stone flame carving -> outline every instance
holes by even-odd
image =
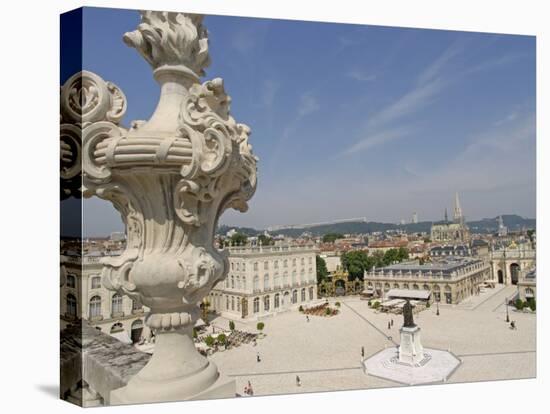
[[[203,15],[185,14],[173,12],[151,11],[142,11],[141,16],[142,22],[134,32],[125,33],[123,40],[130,46],[136,48],[149,64],[155,69],[164,65],[183,65],[190,69],[198,76],[204,76],[204,68],[209,66],[208,42],[207,31],[202,25]]]
[[[61,108],[63,116],[73,119],[78,111],[82,112],[82,147],[83,193],[86,197],[96,195],[111,202],[120,213],[127,229],[127,247],[121,256],[104,258],[102,278],[105,287],[127,295],[151,309],[145,323],[157,333],[155,353],[150,363],[123,388],[113,393],[112,401],[121,403],[172,400],[192,398],[213,386],[219,376],[217,368],[196,351],[192,339],[192,329],[199,313],[198,305],[214,285],[226,277],[228,266],[226,254],[214,248],[213,238],[218,219],[228,207],[245,212],[256,187],[256,159],[248,142],[250,130],[246,125],[237,123],[230,115],[230,98],[225,92],[222,78],[199,83],[198,76],[209,62],[206,31],[202,24],[202,16],[173,13],[144,11],[137,30],[124,36],[124,40],[139,51],[154,68],[154,74],[161,87],[159,104],[150,120],[135,122],[129,130],[119,127],[118,122],[126,107],[124,96],[115,85],[97,81],[97,75],[88,74],[66,91],[65,106]]]

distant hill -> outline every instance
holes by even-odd
[[[318,225],[305,228],[294,227],[294,228],[276,230],[268,232],[273,235],[284,235],[292,237],[297,237],[306,232],[316,236],[321,236],[328,233],[359,234],[378,232],[384,232],[390,230],[402,230],[408,233],[420,233],[424,232],[429,233],[432,225],[440,222],[425,221],[417,223],[409,223],[404,225],[389,223],[356,221],[358,222],[349,221],[351,222],[344,222]],[[511,231],[521,230],[522,228],[533,229],[536,227],[536,219],[524,218],[518,215],[502,215],[504,225]],[[498,230],[498,216],[493,218],[485,218],[481,220],[466,222],[472,232],[481,233],[493,233]],[[255,236],[264,232],[257,229],[242,227],[234,227],[223,225],[218,228],[218,233],[224,234],[232,228],[249,236]]]

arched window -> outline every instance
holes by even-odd
[[[309,300],[313,300],[314,298],[314,291],[313,287],[310,287],[309,290]]]
[[[255,275],[253,281],[253,287],[254,291],[260,290],[259,289],[259,276],[257,275]]]
[[[293,290],[292,295],[292,302],[293,304],[297,303],[297,290]]]
[[[72,317],[76,317],[77,315],[77,300],[75,296],[71,294],[68,294],[66,298],[66,312],[68,316]]]
[[[253,311],[254,313],[258,313],[259,311],[259,307],[260,299],[257,297],[255,297],[253,303]]]
[[[270,297],[268,296],[264,296],[264,311],[269,311],[270,307]]]
[[[430,289],[428,285],[426,284],[423,285],[423,290],[429,291]]]
[[[301,300],[303,303],[306,299],[306,290],[307,289],[303,288],[301,290]]]
[[[274,289],[276,289],[280,288],[280,277],[278,273],[275,273],[274,276]]]
[[[413,284],[413,288],[414,290],[418,290],[419,288],[420,287],[416,284]]]
[[[101,297],[99,296],[93,296],[90,300],[90,310],[89,308],[90,319],[92,318],[96,318],[100,316],[101,316]]]
[[[269,280],[269,275],[266,273],[263,280],[264,290],[268,290],[270,289]]]
[[[113,333],[123,331],[123,327],[122,323],[116,323],[111,327],[110,332]]]
[[[72,288],[76,288],[76,279],[75,275],[69,274],[67,277],[66,281],[67,287]]]
[[[275,293],[274,302],[274,308],[279,308],[280,302],[280,295],[278,292],[276,295]]]
[[[91,278],[91,288],[93,289],[97,289],[101,287],[101,280],[100,276],[95,276]]]
[[[384,290],[385,292],[389,291],[390,287],[390,284],[389,283],[385,283],[384,286]]]
[[[399,284],[398,283],[394,283],[393,288],[398,289],[399,288]]]
[[[123,302],[122,297],[120,294],[117,293],[113,295],[112,300],[112,314],[114,315],[118,315],[122,314],[123,310],[122,305]]]

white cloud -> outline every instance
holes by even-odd
[[[411,128],[397,128],[395,129],[387,129],[381,132],[371,135],[366,138],[357,142],[353,145],[345,150],[342,154],[350,154],[369,149],[375,146],[381,145],[394,140],[404,137],[412,132]]]
[[[364,71],[362,71],[356,68],[357,69],[353,69],[346,74],[349,77],[355,80],[363,82],[366,82],[375,80],[377,76],[374,74],[369,73]]]
[[[298,119],[303,117],[319,110],[320,109],[320,105],[317,98],[310,93],[303,93],[300,98],[300,102],[298,110]]]

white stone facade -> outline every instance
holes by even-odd
[[[479,285],[490,278],[490,266],[484,260],[465,258],[463,259],[453,259],[421,265],[416,264],[400,264],[378,269],[365,273],[364,277],[365,289],[374,289],[381,298],[391,289],[407,289],[432,291],[433,300],[451,304],[456,304],[470,296],[478,293]]]
[[[259,319],[310,303],[317,299],[316,269],[316,259],[317,249],[313,246],[270,246],[266,247],[236,247],[228,248],[230,268],[227,278],[216,285],[208,297],[211,309],[230,319]]]
[[[61,287],[60,302],[62,329],[70,323],[78,319],[82,319],[88,321],[90,325],[108,334],[114,334],[119,339],[126,339],[135,343],[143,336],[147,337],[150,331],[145,325],[144,321],[146,308],[131,299],[127,296],[118,294],[105,288],[101,282],[102,265],[100,261],[101,256],[72,257],[64,256],[65,280]]]

